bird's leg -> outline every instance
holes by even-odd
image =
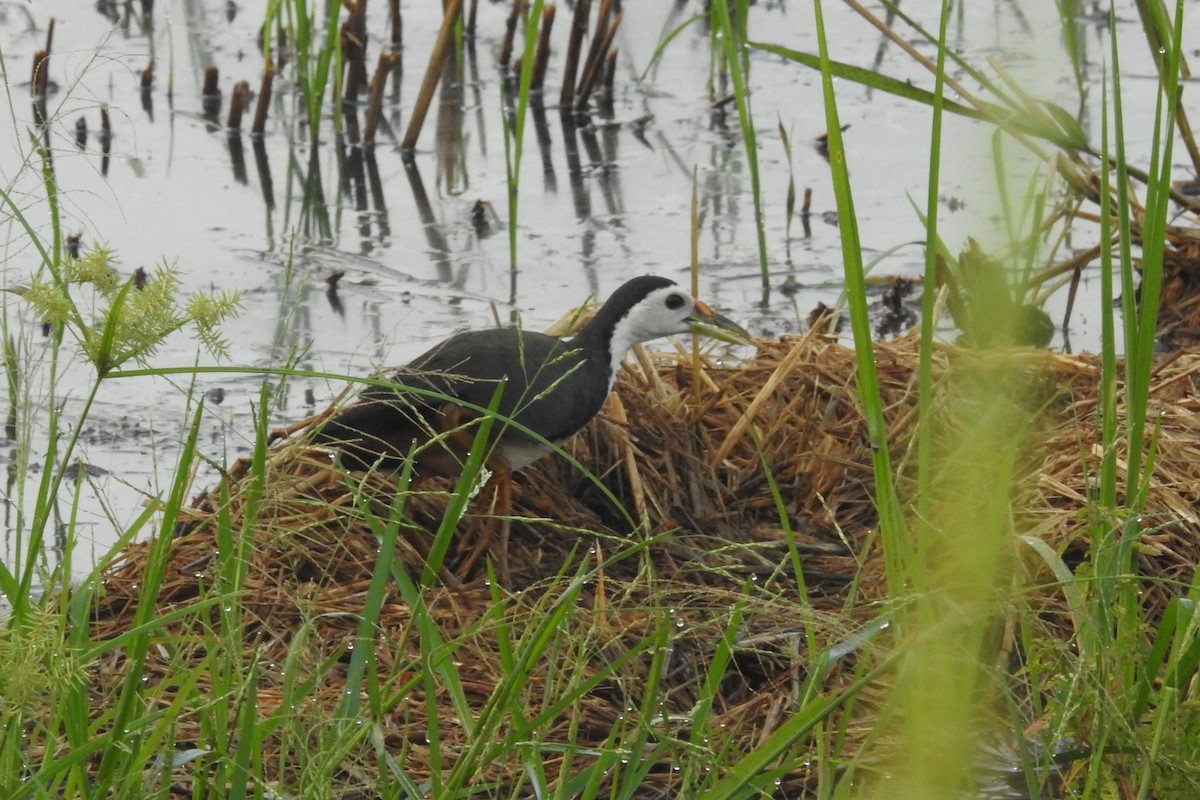
[[[491,494],[490,501],[483,508],[489,512],[490,518],[484,520],[480,533],[470,553],[457,570],[459,577],[465,578],[483,553],[489,549],[497,537],[497,526],[501,547],[494,554],[499,578],[504,583],[508,582],[507,552],[512,510],[512,470],[500,459],[495,459],[488,464],[493,473],[481,493],[485,499]]]
[[[499,534],[501,545],[499,551],[493,553],[497,569],[502,580],[507,583],[507,549],[512,509],[512,471],[503,457],[495,456],[486,459],[485,464],[491,474],[480,493],[481,497],[477,501],[479,509],[493,518],[484,520],[482,528],[469,553],[458,569],[459,576],[465,578],[483,553],[487,552]],[[464,458],[471,448],[478,433],[472,426],[481,416],[456,404],[447,404],[438,409],[436,428],[447,436],[447,444],[457,457]]]
[[[412,531],[406,526],[401,526],[401,535],[406,543],[415,551],[423,562],[428,564],[430,560],[430,548],[424,537],[417,535],[412,535]],[[462,586],[462,581],[444,564],[438,568],[438,576],[447,587],[458,588]]]
[[[296,432],[324,421],[340,409],[339,404],[348,392],[350,387],[348,386],[341,391],[328,408],[323,411],[287,426],[274,429],[269,433],[267,442],[268,446],[281,439],[288,438]]]
[[[328,409],[287,426],[274,429],[269,433],[267,442],[268,446],[279,440],[288,438],[293,434],[323,421],[332,415],[336,409],[331,405]]]
[[[492,521],[499,524],[499,546],[494,552],[497,572],[497,576],[502,585],[509,585],[508,552],[513,506],[513,488],[512,473],[506,463],[503,468],[504,479],[496,484],[496,500],[494,513],[499,517]]]

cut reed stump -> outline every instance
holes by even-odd
[[[560,456],[549,457],[518,475],[509,555],[510,575],[498,609],[481,573],[463,586],[433,585],[423,599],[462,676],[472,710],[478,714],[505,678],[497,625],[534,628],[577,569],[588,571],[560,631],[571,641],[572,663],[536,663],[526,685],[524,720],[537,718],[549,704],[557,676],[570,669],[574,686],[595,678],[594,687],[543,725],[542,741],[574,749],[573,772],[611,743],[614,727],[635,725],[653,661],[637,648],[668,631],[672,656],[658,680],[663,702],[649,721],[660,741],[640,798],[671,796],[689,735],[678,720],[689,720],[736,606],[741,614],[734,649],[712,709],[713,724],[732,732],[734,746],[748,752],[786,718],[805,675],[806,631],[823,646],[848,640],[876,612],[869,601],[887,594],[872,499],[871,447],[856,398],[854,352],[814,333],[803,337],[760,342],[756,356],[730,366],[707,360],[693,371],[690,356],[637,354],[603,413],[566,449],[593,477]],[[333,718],[342,698],[344,669],[316,670],[352,643],[378,553],[378,542],[343,475],[330,466],[329,453],[306,445],[302,430],[268,454],[266,483],[252,487],[246,463],[233,466],[225,485],[194,503],[191,532],[174,540],[158,604],[159,617],[196,606],[165,626],[203,660],[205,638],[182,635],[219,625],[219,609],[195,604],[213,592],[221,564],[213,531],[224,514],[236,535],[254,537],[244,583],[246,665],[300,663],[316,683],[308,704],[297,711],[315,727]],[[1088,465],[1099,438],[1096,358],[1027,350],[985,354],[942,348],[934,356],[939,390],[934,431],[947,424],[955,380],[998,358],[1019,364],[1029,379],[1011,401],[1029,410],[1030,423],[1014,496],[1013,533],[1041,538],[1072,564],[1087,555]],[[1139,552],[1148,616],[1158,615],[1167,599],[1166,580],[1187,583],[1198,559],[1200,490],[1200,357],[1188,354],[1159,365],[1150,410],[1162,424]],[[429,776],[428,713],[437,713],[443,770],[465,751],[469,728],[448,701],[431,704],[415,689],[377,719],[380,740],[416,783]],[[876,362],[896,463],[901,463],[916,423],[916,341],[906,338],[878,345]],[[408,607],[393,588],[384,600],[377,627],[376,664],[389,685],[403,685],[425,665]],[[108,573],[92,624],[97,637],[114,637],[130,629],[150,543],[131,545]],[[425,491],[408,499],[411,519],[396,553],[402,568],[417,576],[446,502],[445,493]],[[525,766],[510,752],[486,764],[477,781],[516,786]],[[788,538],[762,465],[767,464],[779,490],[812,602],[800,598]],[[1050,620],[1062,599],[1034,559],[1022,560]],[[256,697],[265,715],[283,694],[280,672],[262,668]],[[204,746],[194,709],[180,708],[177,746]],[[367,744],[346,756],[345,775],[372,775],[378,754]],[[781,777],[780,793],[798,797],[814,778],[801,768]],[[374,476],[365,491],[381,509],[392,499],[392,477]],[[146,675],[169,686],[165,649],[151,648]],[[280,764],[277,740],[263,742],[263,764]],[[547,751],[545,773],[552,782],[565,762]],[[117,681],[121,668],[110,663],[97,682]],[[482,521],[471,514],[458,525],[461,536]],[[851,585],[858,595],[848,612],[844,601]],[[344,794],[372,789],[347,783]],[[1013,535],[1013,553],[1025,554]]]

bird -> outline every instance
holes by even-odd
[[[332,450],[340,464],[348,470],[395,469],[411,458],[413,479],[460,475],[481,421],[490,414],[493,418],[486,444],[485,461],[496,483],[498,514],[506,518],[511,508],[511,474],[528,466],[583,429],[600,410],[612,389],[625,355],[634,344],[692,331],[733,343],[747,343],[750,335],[735,322],[719,314],[668,278],[649,275],[632,278],[619,287],[575,335],[565,338],[511,327],[466,331],[443,340],[405,366],[387,373],[386,380],[369,386],[315,430],[314,443]]]

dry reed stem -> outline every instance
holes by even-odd
[[[545,6],[543,10],[543,19],[539,33],[539,37],[531,80],[530,90],[538,92],[542,91],[546,71],[550,54],[550,38],[556,14],[556,6],[552,4]]]
[[[574,7],[572,19],[572,29],[569,39],[567,53],[564,61],[563,82],[560,94],[560,107],[565,111],[570,110],[574,102],[576,91],[576,79],[582,42],[587,33],[590,10],[592,0],[578,0]]]
[[[379,122],[381,118],[383,95],[387,80],[396,64],[402,61],[403,55],[400,51],[391,53],[381,53],[369,89],[369,103],[363,133],[363,143],[369,145],[374,143]]]
[[[605,55],[610,47],[623,18],[623,10],[616,13],[609,24],[602,28],[598,21],[596,36],[581,78],[575,100],[575,105],[578,110],[585,107],[592,91],[604,67]],[[603,13],[607,4],[606,0],[602,0],[601,9]]]
[[[264,132],[272,92],[274,72],[274,64],[269,58],[264,66],[260,89],[257,98],[254,119],[252,125],[252,135],[261,138]]]
[[[410,117],[410,121],[401,145],[402,152],[411,153],[414,148],[433,97],[433,94],[442,73],[442,66],[452,39],[455,22],[460,12],[461,0],[448,0],[445,8],[443,22],[435,42],[429,63]]]
[[[227,127],[231,132],[240,133],[242,117],[248,103],[249,91],[249,85],[247,81],[240,81],[235,84],[232,95],[227,121]]]
[[[502,70],[506,69],[509,65],[514,45],[515,32],[519,21],[522,4],[521,0],[513,0],[510,13],[506,20],[506,27],[497,61]]]

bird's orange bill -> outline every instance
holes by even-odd
[[[696,299],[694,314],[688,319],[689,327],[693,332],[711,337],[728,343],[744,345],[752,343],[750,334],[738,324],[724,316],[714,311],[706,304]]]

